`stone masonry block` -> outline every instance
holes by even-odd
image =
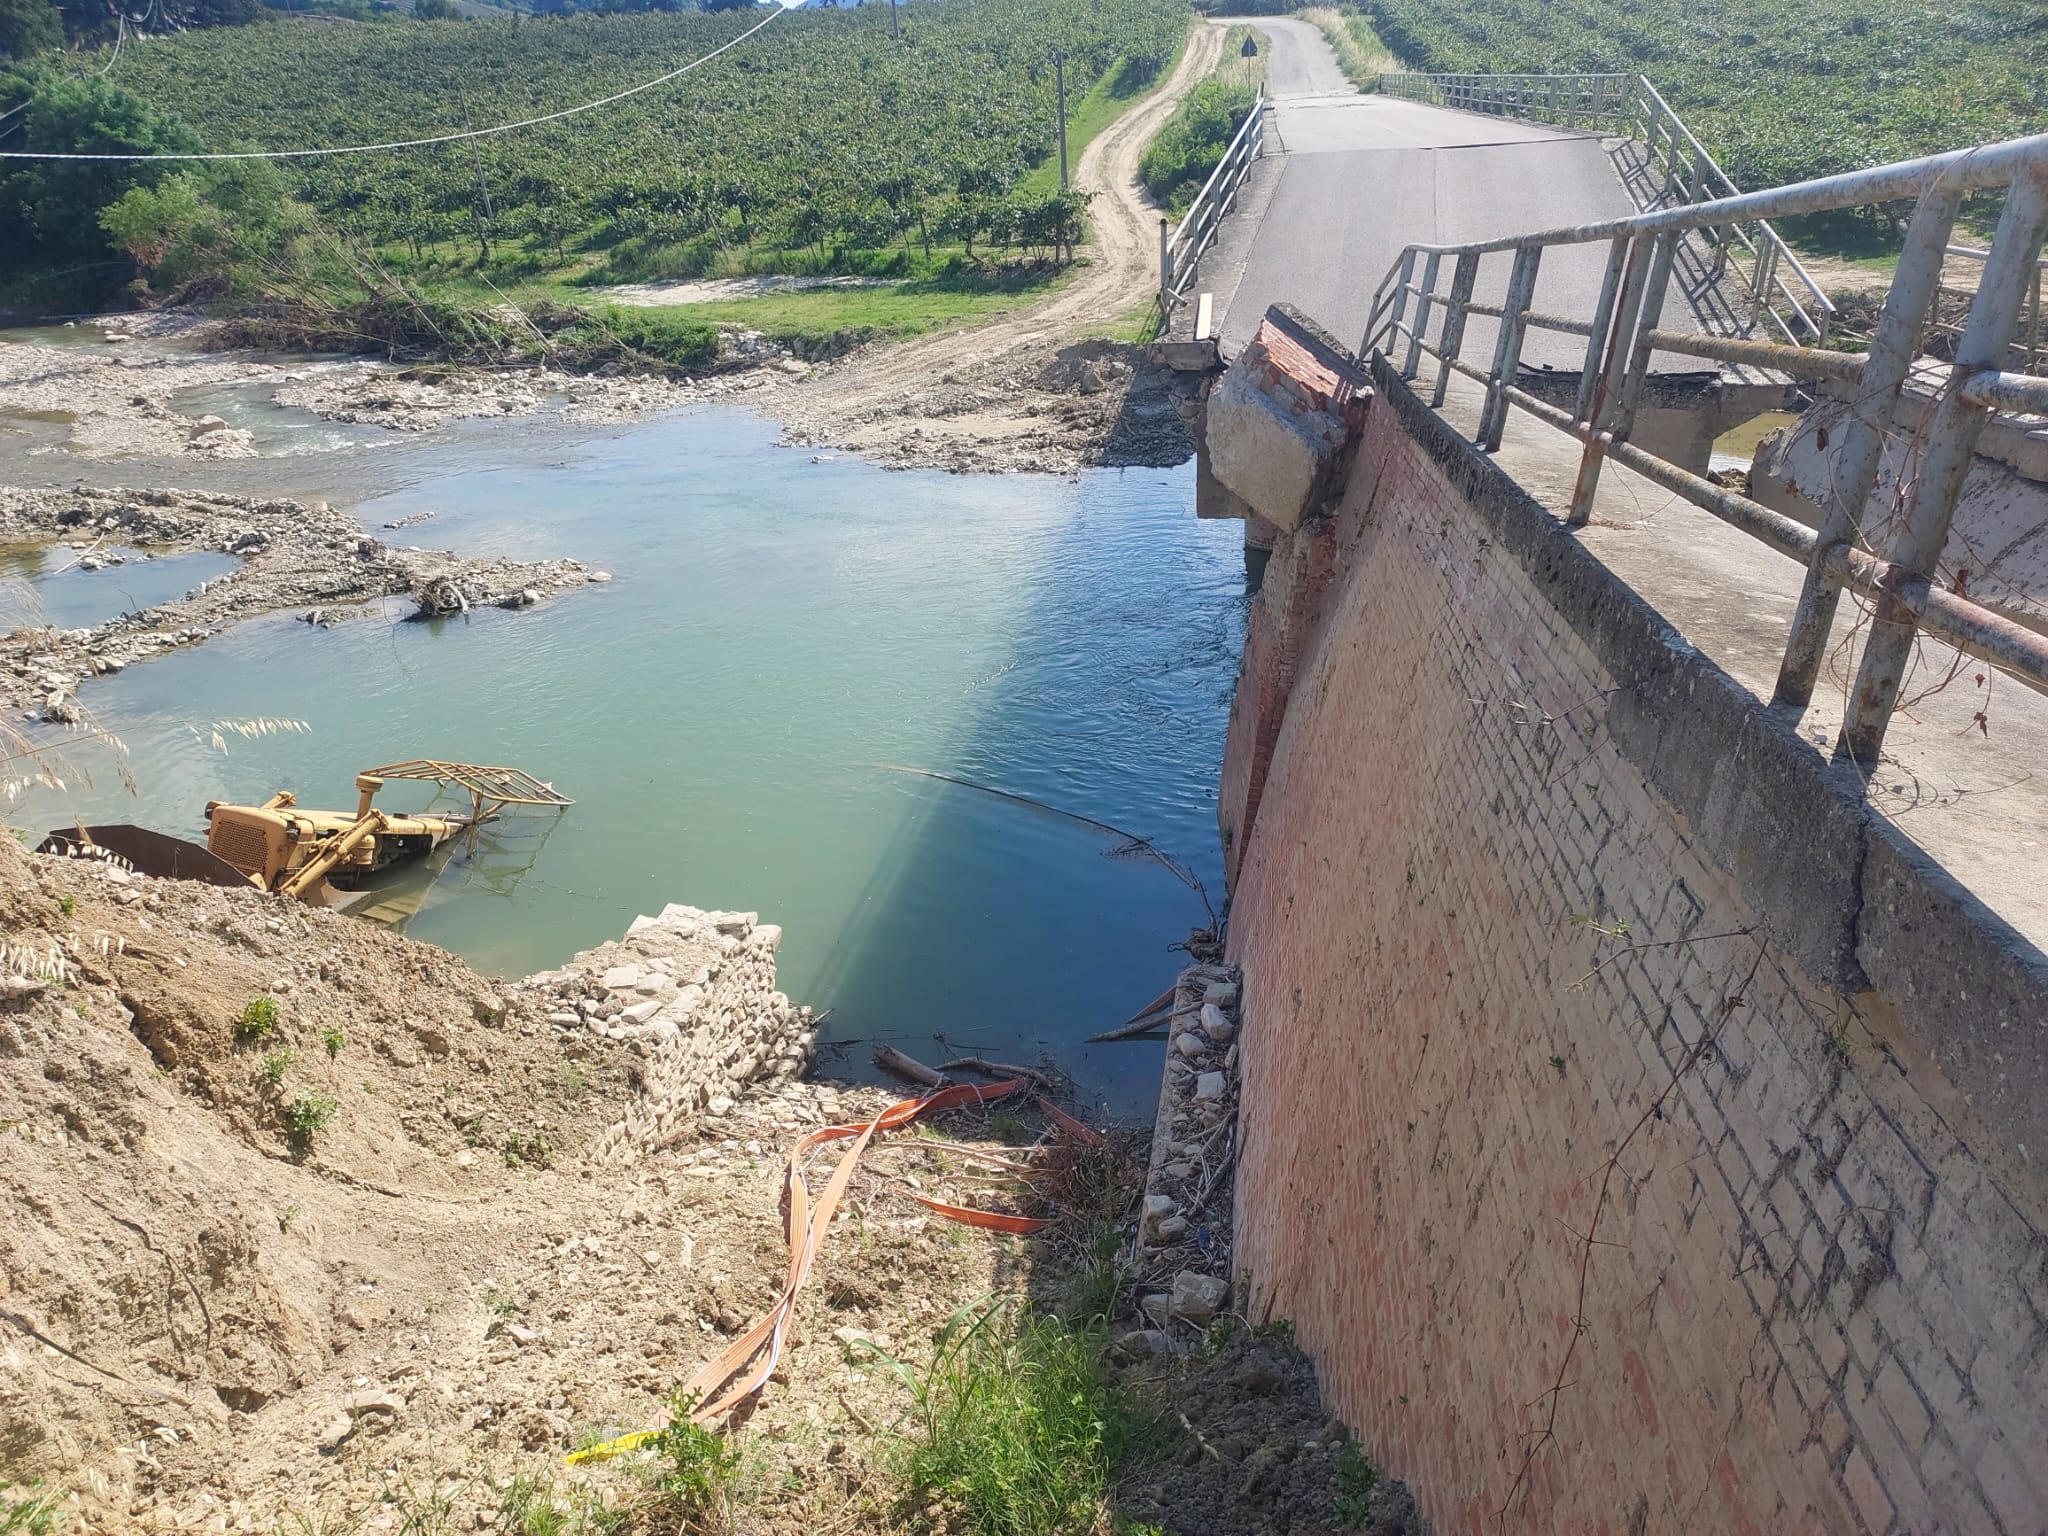
[[[1284,531],[1295,529],[1320,496],[1349,435],[1343,422],[1333,414],[1307,407],[1298,397],[1271,391],[1265,373],[1241,363],[1229,370],[1209,403],[1207,442],[1210,468],[1216,480],[1258,514]]]

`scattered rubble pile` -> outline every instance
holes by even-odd
[[[1140,1303],[1155,1329],[1164,1330],[1176,1320],[1200,1330],[1227,1308],[1231,1287],[1230,1242],[1237,1137],[1239,981],[1233,969],[1207,964],[1187,968],[1177,980],[1168,1025],[1168,1054],[1135,1248],[1138,1274],[1158,1287]]]
[[[0,543],[62,539],[81,549],[80,564],[131,548],[153,555],[201,551],[232,553],[241,564],[174,601],[86,628],[60,629],[22,624],[0,640],[0,707],[39,710],[42,719],[65,724],[79,718],[75,696],[80,681],[209,637],[236,620],[279,609],[303,607],[315,623],[330,617],[331,610],[389,595],[453,590],[465,606],[526,606],[551,592],[609,578],[568,559],[535,562],[465,558],[442,552],[396,548],[366,535],[352,516],[327,504],[166,489],[138,490],[81,486],[63,491],[0,487]]]
[[[405,432],[429,432],[457,419],[530,415],[557,409],[565,419],[586,422],[624,421],[701,401],[749,392],[810,370],[781,347],[754,332],[721,329],[719,352],[706,377],[689,377],[674,370],[612,362],[585,374],[547,366],[486,368],[442,363],[395,368],[372,359],[354,360],[284,377],[273,395],[278,404],[309,410],[331,421]]]
[[[536,1001],[554,1027],[629,1043],[645,1062],[636,1074],[640,1095],[592,1147],[594,1158],[627,1162],[675,1141],[700,1115],[723,1116],[754,1085],[785,1082],[800,1074],[810,1057],[817,1030],[813,1014],[774,989],[779,926],[759,923],[758,913],[712,912],[672,903],[657,916],[638,916],[624,937],[579,954],[563,968],[529,977],[520,989]]]

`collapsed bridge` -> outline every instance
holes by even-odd
[[[2036,583],[2048,387],[2039,376],[2037,277],[2048,208],[2048,137],[1747,195],[1719,185],[1694,140],[1607,77],[1518,83],[1435,77],[1400,82],[1373,108],[1275,98],[1263,156],[1186,286],[1166,355],[1229,358],[1203,411],[1200,511],[1241,518],[1265,555],[1232,716],[1219,812],[1232,882],[1229,958],[1242,969],[1242,1130],[1234,1258],[1250,1316],[1291,1318],[1339,1409],[1445,1529],[2036,1530],[2048,1484],[2026,1449],[2048,1431],[2048,919],[2037,881],[2048,833],[2048,647]],[[1664,167],[1652,190],[1577,216],[1450,228],[1387,211],[1494,152]],[[1905,198],[1916,205],[1892,295],[1869,334],[1852,338],[1769,228],[1771,217]],[[1434,157],[1436,181],[1372,182],[1320,247],[1290,235],[1299,287],[1259,249],[1324,175],[1305,160]],[[1717,475],[1672,413],[1742,410],[1741,389],[1803,407],[1746,476]],[[1959,317],[1941,303],[1963,197],[2003,192],[2003,215]],[[1311,149],[1318,112],[1386,132],[1456,117],[1464,147]],[[1214,335],[1189,335],[1204,291]]]

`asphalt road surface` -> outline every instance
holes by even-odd
[[[1235,356],[1272,302],[1291,302],[1350,346],[1361,338],[1376,287],[1409,242],[1456,243],[1630,214],[1636,211],[1601,139],[1554,128],[1356,93],[1344,78],[1320,30],[1298,20],[1259,19],[1252,24],[1272,41],[1268,85],[1274,100],[1264,155],[1198,273],[1195,290],[1214,292],[1224,355]],[[1534,308],[1583,318],[1592,312],[1604,272],[1608,246],[1605,242],[1545,252]],[[1531,330],[1523,354],[1529,364],[1578,370],[1585,343],[1576,337]],[[1476,296],[1499,303],[1513,258],[1503,254],[1485,259]],[[1466,357],[1484,362],[1493,343],[1493,322],[1475,315],[1467,329]]]

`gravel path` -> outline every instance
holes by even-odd
[[[1074,185],[1093,194],[1094,239],[1079,270],[1046,302],[967,329],[945,331],[861,356],[779,392],[773,407],[797,440],[841,446],[895,467],[939,467],[957,470],[1072,469],[1091,464],[1172,464],[1192,453],[1191,439],[1173,406],[1172,375],[1150,368],[1140,349],[1098,339],[1139,307],[1156,285],[1158,209],[1136,179],[1142,151],[1191,87],[1214,69],[1221,55],[1223,29],[1197,27],[1176,69],[1157,90],[1099,134],[1079,157]]]

